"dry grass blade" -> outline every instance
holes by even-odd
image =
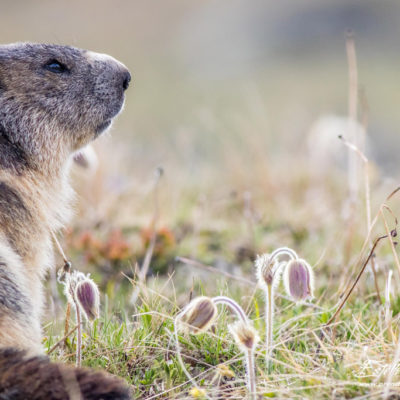
[[[371,214],[370,195],[370,190],[369,167],[369,160],[361,150],[354,144],[348,141],[343,137],[341,136],[339,137],[348,148],[356,153],[362,161],[364,166],[364,173],[365,195],[365,201],[367,220],[367,227],[369,233],[372,228]],[[374,258],[372,256],[371,261],[371,267],[373,272],[374,278],[374,282],[377,294],[378,301],[382,304],[382,300],[377,278],[376,267]],[[370,240],[370,246],[372,246],[371,238]]]
[[[379,237],[375,240],[373,245],[357,276],[344,298],[339,305],[336,311],[333,315],[328,321],[325,325],[325,327],[328,327],[336,318],[337,317],[347,301],[358,282],[362,275],[371,258],[374,254],[376,248],[379,242],[383,239],[387,238],[389,236],[385,235],[380,237]]]
[[[76,325],[76,326],[66,333],[62,339],[61,339],[51,347],[47,353],[47,355],[49,355],[60,345],[73,333],[78,329],[78,325]]]

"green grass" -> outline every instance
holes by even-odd
[[[189,392],[192,387],[178,362],[173,334],[173,318],[191,298],[200,295],[227,295],[239,302],[252,320],[261,337],[264,337],[264,296],[261,290],[256,289],[252,258],[254,254],[270,250],[279,244],[292,246],[313,265],[316,275],[315,300],[309,305],[294,304],[284,297],[277,296],[275,305],[274,348],[272,365],[268,371],[265,363],[262,340],[256,352],[258,391],[261,397],[292,398],[331,398],[333,389],[337,397],[351,398],[359,396],[380,398],[388,369],[392,361],[397,342],[400,296],[392,296],[393,319],[390,324],[395,336],[391,336],[384,318],[384,308],[379,303],[375,293],[371,273],[365,273],[336,322],[322,336],[321,329],[333,313],[343,287],[354,275],[354,265],[363,240],[361,220],[353,237],[354,244],[351,258],[346,265],[337,249],[344,245],[346,238],[334,231],[322,226],[315,232],[307,225],[286,226],[290,222],[279,223],[279,213],[267,223],[255,222],[249,237],[247,227],[236,230],[232,227],[239,226],[244,214],[238,212],[242,206],[233,201],[224,205],[231,219],[223,215],[218,218],[226,220],[223,228],[208,218],[206,229],[191,229],[179,239],[183,220],[168,228],[175,239],[170,249],[159,237],[157,243],[161,243],[151,262],[159,266],[159,275],[149,275],[135,305],[130,304],[129,298],[137,281],[133,266],[136,260],[142,261],[147,247],[146,241],[128,254],[114,254],[114,259],[105,259],[105,252],[89,260],[87,252],[94,253],[90,245],[76,245],[81,239],[79,227],[68,235],[67,250],[76,266],[83,265],[100,285],[102,296],[102,316],[84,329],[83,348],[83,365],[90,367],[99,368],[122,377],[131,384],[134,399],[155,398],[181,399],[193,397]],[[179,338],[182,354],[186,367],[199,385],[214,398],[242,398],[246,396],[244,361],[227,328],[234,318],[225,309],[219,309],[220,314],[210,332],[197,335],[181,334]],[[387,268],[395,268],[389,245],[385,244],[377,249],[377,260],[382,264],[378,273],[379,284],[383,294]],[[45,347],[49,349],[64,336],[62,308],[57,320],[46,325]],[[76,342],[74,334],[51,354],[53,360],[74,363]],[[118,236],[119,242],[138,243],[142,227],[131,227]],[[96,249],[103,248],[111,240],[113,229],[98,229]],[[186,265],[173,260],[176,255],[189,257],[205,264]],[[235,377],[224,377],[219,371],[220,364],[227,365]],[[400,381],[395,374],[392,387],[396,391]],[[277,292],[283,294],[282,283]],[[330,243],[321,249],[321,243]],[[207,271],[205,263],[213,268]],[[273,245],[264,246],[266,240]]]

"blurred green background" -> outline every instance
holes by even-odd
[[[398,177],[400,83],[399,78],[400,52],[400,3],[396,1],[343,0],[327,1],[255,1],[223,0],[213,1],[155,0],[23,1],[1,0],[0,33],[2,42],[29,41],[68,44],[110,54],[125,63],[133,74],[133,83],[127,94],[125,110],[116,121],[111,132],[96,144],[103,176],[87,187],[88,194],[81,193],[99,214],[113,202],[124,224],[128,214],[137,224],[149,220],[145,210],[152,212],[152,202],[146,194],[151,188],[153,172],[160,165],[165,171],[162,205],[163,217],[173,221],[185,212],[185,200],[200,202],[211,192],[215,202],[232,194],[249,191],[265,201],[271,201],[271,192],[276,202],[282,202],[276,187],[284,183],[284,175],[297,174],[307,163],[310,156],[309,131],[317,119],[324,115],[347,116],[348,78],[344,35],[348,28],[354,31],[358,59],[359,81],[369,102],[368,155],[376,163],[376,169],[387,179]],[[328,166],[329,172],[345,173],[345,148],[337,142],[336,136],[330,139],[339,155]],[[104,198],[112,194],[129,193],[128,201],[116,203],[111,198],[104,207]],[[320,165],[313,165],[311,169],[320,170]],[[282,197],[291,196],[283,190]]]
[[[374,156],[392,169],[395,165],[400,144],[398,136],[400,92],[399,74],[400,48],[399,1],[303,0],[298,1],[228,0],[203,1],[165,0],[27,1],[1,0],[0,31],[2,42],[29,41],[68,44],[110,54],[124,62],[133,73],[133,85],[128,93],[125,111],[116,123],[113,132],[115,142],[123,143],[131,167],[151,168],[161,164],[167,169],[178,167],[178,172],[188,179],[211,163],[223,169],[225,142],[237,142],[242,151],[253,151],[243,146],[243,138],[258,132],[264,139],[260,146],[268,155],[278,142],[293,150],[298,148],[314,120],[324,113],[347,114],[347,70],[344,36],[345,29],[354,29],[359,63],[360,83],[365,88],[370,106],[370,133],[373,139]]]

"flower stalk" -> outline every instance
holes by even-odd
[[[82,356],[82,314],[87,320],[91,320],[97,318],[99,314],[99,292],[97,286],[90,277],[90,274],[86,275],[76,270],[71,272],[70,266],[68,269],[64,268],[60,275],[59,281],[64,285],[64,292],[70,306],[74,307],[76,315],[77,329],[76,363],[77,368],[81,366]]]
[[[256,400],[256,375],[254,353],[256,347],[259,340],[258,334],[252,326],[241,306],[231,298],[224,296],[218,296],[213,298],[201,297],[195,299],[185,307],[183,311],[176,316],[174,326],[174,333],[177,349],[177,357],[185,374],[196,389],[203,392],[205,398],[211,399],[197,384],[186,368],[182,359],[178,335],[179,328],[183,329],[192,333],[196,334],[207,331],[216,318],[216,306],[221,304],[226,306],[235,313],[238,319],[236,323],[229,326],[230,331],[238,346],[245,356],[247,385],[250,400]]]
[[[79,367],[81,366],[82,358],[82,335],[81,314],[80,307],[75,304],[77,326],[77,338],[76,359],[76,366]]]
[[[266,291],[266,340],[265,344],[266,348],[266,359],[268,368],[271,362],[271,358],[273,339],[273,326],[274,304],[274,296],[273,292],[274,290],[272,285],[268,285]]]
[[[194,379],[186,368],[181,353],[181,348],[179,342],[178,330],[181,330],[190,332],[194,334],[199,334],[209,327],[212,323],[216,315],[208,311],[212,309],[216,310],[211,298],[205,297],[200,297],[193,300],[175,317],[174,324],[174,334],[176,346],[176,352],[178,360],[183,371],[198,393],[202,393],[205,398],[212,400],[204,390],[200,388],[195,379]]]
[[[274,308],[274,292],[279,283],[281,274],[284,274],[285,282],[285,287],[288,294],[294,301],[300,301],[312,296],[313,276],[312,270],[308,263],[300,259],[295,251],[287,247],[282,247],[275,250],[270,254],[265,254],[258,256],[255,262],[257,279],[260,286],[263,290],[265,294],[265,349],[266,365],[269,370],[271,363],[271,358],[273,346]],[[289,257],[289,261],[280,261],[280,256],[285,256]]]

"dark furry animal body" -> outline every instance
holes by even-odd
[[[0,386],[2,390],[0,394],[0,400],[66,400],[82,398],[88,400],[105,400],[126,399],[130,398],[127,387],[121,384],[121,380],[111,377],[106,377],[102,372],[94,372],[88,369],[76,369],[71,366],[50,363],[47,357],[39,356],[27,357],[24,352],[13,349],[0,350]]]
[[[68,183],[68,172],[72,154],[104,132],[123,107],[124,93],[129,84],[130,75],[125,66],[111,57],[67,46],[20,43],[0,46],[0,400],[9,399],[130,399],[127,387],[120,379],[98,372],[52,363],[42,355],[40,322],[43,306],[42,282],[47,270],[54,264],[51,237],[68,219],[71,190]]]

